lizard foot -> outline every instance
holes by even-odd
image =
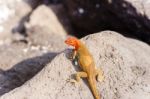
[[[74,59],[72,55],[73,54],[69,54],[68,57],[69,60],[73,61]]]
[[[68,53],[67,58],[72,61],[75,59],[75,54],[77,54],[73,51],[75,50],[72,50]]]
[[[78,83],[77,81],[73,79],[70,79],[67,81],[71,83],[76,87],[81,85],[79,81]]]
[[[97,72],[97,81],[99,82],[103,82],[104,80],[104,74],[102,70],[100,69],[98,69]]]
[[[97,76],[97,81],[99,82],[103,82],[104,80],[104,76]]]

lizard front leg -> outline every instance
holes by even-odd
[[[70,60],[74,60],[76,56],[76,52],[77,53],[73,48],[72,50],[68,57]]]
[[[96,75],[97,81],[102,82],[104,79],[104,77],[102,69],[98,68],[97,70],[96,68]]]
[[[75,75],[75,79],[76,80],[72,79],[69,81],[75,84],[75,85],[80,84],[81,78],[86,78],[88,76],[86,72],[77,72],[77,74]]]

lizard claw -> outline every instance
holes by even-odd
[[[99,82],[103,82],[104,80],[104,76],[103,75],[101,76],[97,76],[97,81]]]
[[[67,54],[67,58],[72,61],[73,59],[74,61],[74,55],[73,50],[70,50]]]
[[[104,73],[101,69],[97,69],[96,73],[97,71],[97,75],[96,78],[98,82],[103,82],[105,77],[104,78]]]
[[[71,54],[67,54],[69,55],[67,56],[69,60],[73,61],[71,60],[73,60],[73,56]]]
[[[73,79],[68,79],[68,82],[72,83],[75,87],[80,86],[80,83]]]

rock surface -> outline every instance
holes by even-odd
[[[63,50],[64,50],[64,48],[65,44],[61,43],[65,40],[66,36],[64,33],[64,35],[62,34],[59,35],[59,34],[51,32],[51,31],[46,28],[42,28],[37,26],[35,27],[30,28],[32,29],[28,29],[27,34],[28,32],[28,40],[31,45],[39,47],[41,49],[45,50],[46,52],[50,51],[51,52],[59,52]]]
[[[142,40],[146,42],[150,43],[150,13],[149,8],[150,10],[150,4],[149,0],[81,0],[83,1],[75,0],[64,0],[65,7],[66,7],[69,14],[73,23],[76,28],[76,30],[80,30],[75,34],[81,36],[86,35],[89,33],[93,33],[98,32],[104,30],[110,30],[117,31],[120,33],[125,34],[123,35],[133,36]]]
[[[34,28],[30,28],[32,29],[28,30],[28,36],[29,36],[26,41],[25,39],[19,41],[15,40],[12,42],[6,44],[2,44],[0,47],[0,55],[1,53],[0,60],[0,71],[1,69],[0,76],[0,95],[4,94],[4,93],[9,91],[21,85],[32,77],[38,72],[48,63],[61,51],[63,51],[65,46],[65,45],[61,43],[64,41],[65,35],[59,35],[51,32],[46,29],[38,27]]]
[[[31,14],[29,23],[26,24],[26,28],[28,29],[36,26],[43,28],[47,28],[48,31],[50,31],[54,33],[59,33],[57,34],[63,35],[67,33],[66,31],[60,22],[57,16],[57,15],[51,7],[48,7],[44,5],[42,5],[37,8],[35,9],[37,10],[33,11],[32,16]],[[58,11],[60,9],[59,7]]]
[[[9,37],[8,38],[9,40],[4,41],[0,42],[0,55],[1,53],[0,60],[0,95],[4,95],[3,94],[8,92],[13,89],[20,86],[30,79],[36,74],[48,63],[54,58],[57,54],[65,49],[65,44],[62,44],[66,36],[66,34],[64,30],[58,21],[59,20],[53,20],[53,19],[57,19],[53,12],[50,9],[50,15],[52,14],[52,16],[45,18],[44,16],[44,20],[36,22],[33,26],[29,27],[26,29],[27,35],[26,37],[22,35],[16,34],[18,33],[13,34]],[[47,25],[40,25],[44,23],[39,23],[41,22],[51,22],[51,18],[53,23],[45,23]],[[31,18],[29,22],[30,23],[34,22],[34,18],[33,19]],[[52,28],[48,28],[48,25],[49,24],[49,26],[56,26]],[[49,9],[49,8],[45,6],[44,6],[48,11]],[[53,28],[57,28],[58,29],[53,29]],[[49,12],[47,12],[48,16]],[[44,14],[46,17],[46,13]],[[35,17],[39,17],[37,16],[39,15],[35,16]]]
[[[135,40],[126,38],[114,32],[108,31],[103,31],[105,32],[87,36],[82,39],[89,49],[93,56],[95,60],[96,65],[98,68],[102,68],[104,72],[105,78],[104,82],[100,83],[97,83],[97,85],[99,92],[104,99],[150,99],[150,62],[150,47],[142,42]],[[73,65],[71,61],[66,58],[66,54],[69,52],[66,49],[65,53],[62,53],[56,56],[51,63],[47,64],[39,73],[30,80],[20,87],[17,88],[8,93],[4,94],[0,99],[81,99],[94,99],[85,81],[81,81],[81,86],[74,87],[71,83],[67,82],[68,79],[72,78],[72,75],[78,71],[79,71],[79,67]]]
[[[45,50],[41,49],[38,48],[40,47],[33,46],[29,46],[26,44],[19,42],[17,42],[10,45],[4,45],[0,47],[0,55],[1,53],[0,60],[0,95],[1,95],[17,87],[22,85],[24,82],[28,80],[32,77],[38,72],[48,63],[54,58],[57,53],[51,52],[47,52],[46,54]]]

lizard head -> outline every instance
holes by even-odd
[[[79,47],[79,40],[77,38],[73,37],[70,37],[66,39],[65,42],[66,44],[74,47],[76,51]]]

